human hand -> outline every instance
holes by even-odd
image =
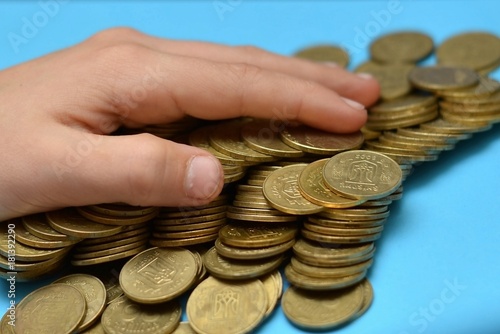
[[[360,128],[366,120],[366,111],[363,106],[373,104],[379,96],[379,86],[373,78],[351,74],[341,68],[277,55],[251,47],[232,47],[199,42],[176,41],[157,38],[126,28],[117,28],[101,32],[80,44],[5,70],[0,73],[0,146],[3,154],[0,163],[0,221],[19,216],[63,207],[115,202],[125,202],[133,205],[176,206],[202,205],[217,196],[223,185],[223,171],[218,161],[204,150],[172,142],[146,134],[127,136],[105,136],[122,125],[130,127],[171,122],[188,115],[209,120],[247,116],[296,120],[321,129],[336,132],[351,132]],[[70,156],[77,150],[83,152],[79,157]]]

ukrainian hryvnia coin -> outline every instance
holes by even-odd
[[[418,88],[429,91],[454,90],[469,87],[475,85],[479,82],[479,75],[473,70],[469,68],[463,67],[433,66],[426,67],[415,67],[409,74],[409,79],[412,85]]]
[[[182,313],[181,308],[177,301],[171,301],[167,303],[163,303],[158,305],[144,305],[136,303],[123,296],[122,296],[107,307],[102,316],[101,321],[103,328],[107,334],[135,334],[139,333],[150,334],[158,334],[171,333],[178,326]]]
[[[299,191],[298,180],[301,173],[307,165],[305,164],[296,164],[294,165],[286,166],[271,173],[266,179],[263,186],[263,194],[269,202],[271,206],[279,210],[290,214],[301,215],[313,214],[322,211],[323,207],[312,203],[303,197]]]
[[[395,191],[400,185],[402,181],[402,173],[401,169],[397,163],[383,154],[376,152],[364,150],[354,150],[338,154],[331,158],[323,168],[323,176],[326,184],[331,190],[347,197],[362,199],[375,199],[384,197]]]
[[[189,323],[190,322],[180,322],[178,327],[177,327],[172,334],[196,334],[196,332],[194,331]]]
[[[368,73],[374,76],[379,81],[381,88],[380,95],[382,99],[387,100],[398,98],[408,94],[411,90],[411,86],[408,80],[408,75],[415,66],[412,64],[395,63],[387,64],[380,64],[372,61],[368,61],[360,65],[355,71],[357,73]]]
[[[284,314],[291,322],[300,327],[309,330],[322,330],[334,328],[347,322],[353,318],[362,307],[364,299],[364,289],[359,283],[358,285],[340,290],[315,292],[300,289],[292,286],[285,291],[281,303]]]
[[[264,224],[229,224],[223,227],[219,232],[219,237],[222,242],[230,246],[246,248],[255,248],[268,247],[281,244],[289,241],[295,238],[298,230],[297,224]]]
[[[349,56],[347,52],[343,49],[335,45],[318,45],[316,46],[308,47],[303,49],[296,52],[294,56],[299,58],[306,59],[313,61],[327,63],[334,63],[344,68],[348,65],[349,61]]]
[[[200,334],[239,334],[248,333],[258,326],[263,319],[267,310],[268,305],[267,294],[263,283],[259,280],[253,280],[240,282],[230,281],[221,281],[213,277],[209,277],[193,290],[188,300],[186,309],[189,322],[195,331]]]
[[[374,41],[370,46],[370,53],[373,60],[383,63],[415,63],[427,57],[433,51],[433,42],[431,38],[423,33],[410,31],[403,31],[385,35]]]
[[[85,299],[81,292],[76,288],[72,286],[64,284],[53,284],[39,288],[25,297],[16,307],[16,320],[15,333],[24,334],[45,334],[54,333],[69,334],[74,333],[80,323],[84,318],[86,310],[86,304]]]
[[[126,296],[135,301],[145,304],[155,304],[165,302],[173,299],[189,289],[196,279],[197,267],[194,255],[188,250],[181,248],[152,248],[136,255],[125,264],[120,273],[120,284]]]
[[[54,285],[58,283],[70,285],[78,289],[85,298],[87,307],[85,316],[82,322],[78,327],[78,331],[82,331],[90,327],[93,323],[97,321],[99,317],[104,310],[106,303],[106,289],[103,283],[97,277],[85,274],[75,274],[63,277],[53,282]]]

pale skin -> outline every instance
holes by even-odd
[[[146,134],[126,136],[106,136],[122,126],[139,127],[148,124],[168,123],[188,115],[207,120],[224,119],[246,116],[297,121],[331,132],[346,133],[358,130],[366,121],[366,106],[373,104],[379,97],[379,86],[376,80],[366,75],[356,75],[336,66],[315,63],[274,54],[252,47],[233,47],[207,43],[160,39],[126,28],[115,28],[98,33],[80,44],[13,67],[0,72],[0,145],[2,152],[0,163],[0,221],[33,213],[52,210],[63,207],[118,202],[146,206],[191,206],[205,204],[217,196],[223,187],[223,171],[217,159],[201,149],[176,143]]]

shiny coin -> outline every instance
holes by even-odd
[[[409,79],[412,85],[423,90],[434,91],[454,90],[462,88],[465,88],[476,85],[479,81],[479,77],[477,73],[471,69],[464,67],[431,66],[430,66],[426,67],[416,67],[409,74]]]
[[[222,228],[219,232],[220,241],[227,245],[236,247],[249,248],[253,248],[268,247],[285,243],[295,238],[298,228],[296,224],[253,224],[249,225],[245,224],[238,225],[234,224],[228,224]]]
[[[104,285],[97,277],[84,274],[75,274],[73,275],[65,276],[53,282],[52,284],[60,283],[72,286],[79,290],[85,298],[87,307],[85,316],[82,322],[78,327],[78,331],[82,331],[88,328],[97,321],[99,317],[104,310],[106,303],[106,290]]]
[[[190,324],[197,333],[204,334],[241,334],[250,332],[261,323],[266,313],[268,305],[267,294],[264,286],[262,282],[258,280],[242,281],[244,282],[234,281],[227,282],[219,280],[213,277],[209,277],[195,288],[188,299],[186,310],[188,319]],[[222,314],[225,316],[214,317],[213,314]]]
[[[361,147],[364,139],[362,133],[358,132],[347,134],[338,134],[324,131],[303,125],[297,126],[289,126],[280,133],[281,139],[286,144],[301,151],[319,155],[332,155],[344,151]]]
[[[323,175],[326,185],[333,191],[350,198],[367,199],[376,199],[381,198],[395,191],[400,185],[402,181],[402,171],[397,163],[383,154],[375,152],[359,150],[354,150],[335,155],[326,164],[323,169]]]
[[[360,272],[352,275],[340,277],[332,277],[328,278],[322,277],[320,278],[307,276],[297,272],[290,264],[285,267],[285,275],[289,282],[297,287],[308,290],[326,291],[340,289],[348,287],[354,285],[364,279],[366,275],[366,271]]]
[[[325,186],[323,175],[323,167],[329,159],[322,159],[309,164],[301,173],[299,177],[299,190],[303,197],[315,204],[328,208],[349,208],[363,203],[367,200],[359,199],[354,199],[341,196],[333,192]]]
[[[430,55],[433,49],[433,41],[429,36],[420,32],[404,31],[388,34],[383,36],[374,41],[370,46],[370,54],[372,59],[378,62],[385,63],[416,63]]]
[[[76,288],[72,286],[64,284],[52,284],[40,288],[27,295],[16,307],[16,321],[15,332],[24,334],[33,333],[64,333],[69,334],[74,332],[84,318],[86,310],[86,304],[85,299],[81,292]],[[62,321],[62,316],[64,316],[64,321]]]
[[[289,241],[282,244],[277,245],[268,247],[256,248],[243,248],[239,247],[229,246],[221,242],[219,238],[215,242],[215,246],[219,254],[225,257],[233,259],[246,260],[262,259],[274,256],[280,254],[284,253],[288,250],[294,246],[295,240],[293,239]]]
[[[287,145],[280,139],[279,132],[281,126],[270,120],[256,120],[244,125],[241,130],[241,135],[245,144],[254,150],[264,154],[280,157],[301,157],[304,153],[300,150],[295,149]]]
[[[96,238],[110,236],[121,232],[123,228],[122,226],[111,226],[98,223],[89,220],[80,215],[74,208],[67,208],[57,211],[47,212],[46,216],[51,227],[60,232],[67,235],[80,238]]]
[[[135,301],[145,304],[156,304],[172,300],[186,291],[190,288],[196,278],[197,268],[194,255],[188,250],[180,248],[157,248],[155,247],[147,250],[137,255],[131,259],[125,264],[120,273],[120,284],[126,296]]]
[[[329,62],[337,64],[342,67],[347,67],[349,60],[349,56],[347,52],[342,48],[335,45],[318,45],[316,46],[308,47],[304,49],[297,51],[294,56],[300,58],[318,62]]]
[[[107,334],[132,334],[141,333],[156,334],[171,333],[178,326],[182,312],[180,305],[175,301],[152,306],[153,305],[145,305],[136,303],[123,296],[108,306],[102,316],[101,322],[104,329]]]
[[[283,256],[277,256],[270,258],[255,260],[238,260],[226,258],[219,255],[215,247],[212,247],[203,257],[203,263],[209,273],[216,277],[221,279],[236,280],[255,278],[268,274],[277,268],[283,260]]]
[[[323,330],[335,328],[351,320],[362,307],[364,298],[364,289],[359,285],[340,290],[316,292],[303,290],[296,287],[290,287],[285,292],[281,304],[284,314],[291,322],[300,327],[309,330]]]
[[[312,214],[322,211],[323,207],[312,203],[303,197],[299,190],[298,181],[301,173],[307,165],[303,164],[297,164],[295,165],[286,166],[271,173],[266,179],[263,186],[263,194],[269,202],[271,206],[281,211],[289,214],[302,215]]]

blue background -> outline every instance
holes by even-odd
[[[416,172],[406,180],[403,200],[391,205],[391,214],[382,238],[377,243],[376,261],[368,274],[375,291],[375,302],[363,317],[340,329],[336,333],[392,333],[401,334],[424,333],[500,333],[500,259],[500,180],[499,176],[500,128],[497,124],[491,131],[474,135],[472,139],[458,144],[455,150],[443,153],[438,161],[418,166]],[[26,43],[18,46],[18,53],[9,41],[9,33],[22,34],[23,20],[30,20],[42,10],[39,2],[0,2],[0,69],[70,46],[105,28],[117,26],[130,26],[147,33],[169,38],[211,41],[233,45],[252,44],[281,54],[290,55],[300,48],[319,43],[344,44],[351,53],[351,69],[367,58],[367,46],[370,41],[387,32],[405,29],[420,30],[432,36],[436,44],[457,33],[470,30],[486,30],[500,35],[500,1],[399,1],[395,5],[400,12],[385,16],[380,13],[388,10],[390,1],[234,1],[162,1],[88,2],[69,1],[60,5],[56,14],[48,19]],[[303,333],[284,318],[280,309],[256,333]],[[3,314],[8,302],[6,282],[0,282],[0,309]],[[18,299],[42,282],[28,285],[18,283]],[[225,12],[217,11],[213,3],[224,3],[227,7]],[[462,287],[454,293],[447,286],[457,282]],[[496,71],[493,76],[500,80],[500,72]]]

